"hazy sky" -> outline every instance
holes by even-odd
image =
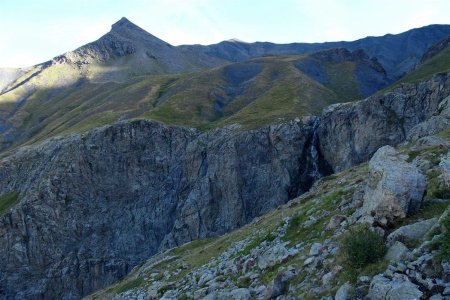
[[[36,64],[95,40],[110,30],[110,25],[124,16],[154,35],[174,45],[185,44],[209,44],[232,38],[237,38],[248,42],[261,41],[269,41],[278,43],[299,42],[316,42],[358,39],[370,35],[377,36],[389,33],[399,33],[409,29],[431,24],[450,24],[450,0],[444,0],[249,0],[129,0],[125,1],[107,0],[0,0],[0,67],[20,67]]]

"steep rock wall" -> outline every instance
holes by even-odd
[[[318,130],[320,151],[325,159],[335,172],[341,171],[369,159],[376,150],[385,145],[394,146],[405,140],[409,131],[416,125],[429,118],[436,113],[439,103],[450,94],[450,73],[436,75],[427,81],[416,83],[405,84],[389,93],[379,96],[373,96],[359,102],[332,105],[324,110]]]
[[[294,122],[243,132],[230,128],[215,130],[205,134],[193,129],[167,126],[149,121],[132,121],[94,130],[86,134],[50,140],[39,145],[24,148],[0,162],[0,188],[1,192],[20,191],[20,203],[0,218],[0,296],[8,298],[47,299],[51,298],[74,299],[110,284],[125,275],[135,265],[154,254],[160,248],[173,246],[195,239],[224,233],[243,225],[258,215],[285,202],[308,188],[305,184],[311,181],[305,159],[312,137],[312,125]]]

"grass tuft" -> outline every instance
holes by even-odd
[[[18,202],[20,192],[14,191],[12,192],[7,192],[0,196],[0,215],[2,215],[4,214],[12,207]]]

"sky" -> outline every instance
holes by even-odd
[[[174,45],[187,44],[211,44],[232,38],[236,38],[247,42],[266,41],[278,43],[353,40],[367,36],[379,36],[389,33],[396,34],[410,29],[433,24],[450,24],[450,0],[263,0],[76,0],[0,0],[0,67],[25,67],[46,61],[56,56],[95,40],[110,30],[110,26],[124,16],[137,25],[156,36]]]

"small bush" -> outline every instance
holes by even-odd
[[[382,238],[377,233],[373,232],[367,227],[358,227],[350,230],[350,232],[344,236],[341,245],[346,263],[352,267],[357,268],[361,268],[371,263],[377,262],[379,260],[385,255],[387,249]]]
[[[440,231],[442,235],[435,243],[434,248],[438,249],[438,254],[437,256],[438,260],[450,260],[450,215],[445,216],[440,222]]]

